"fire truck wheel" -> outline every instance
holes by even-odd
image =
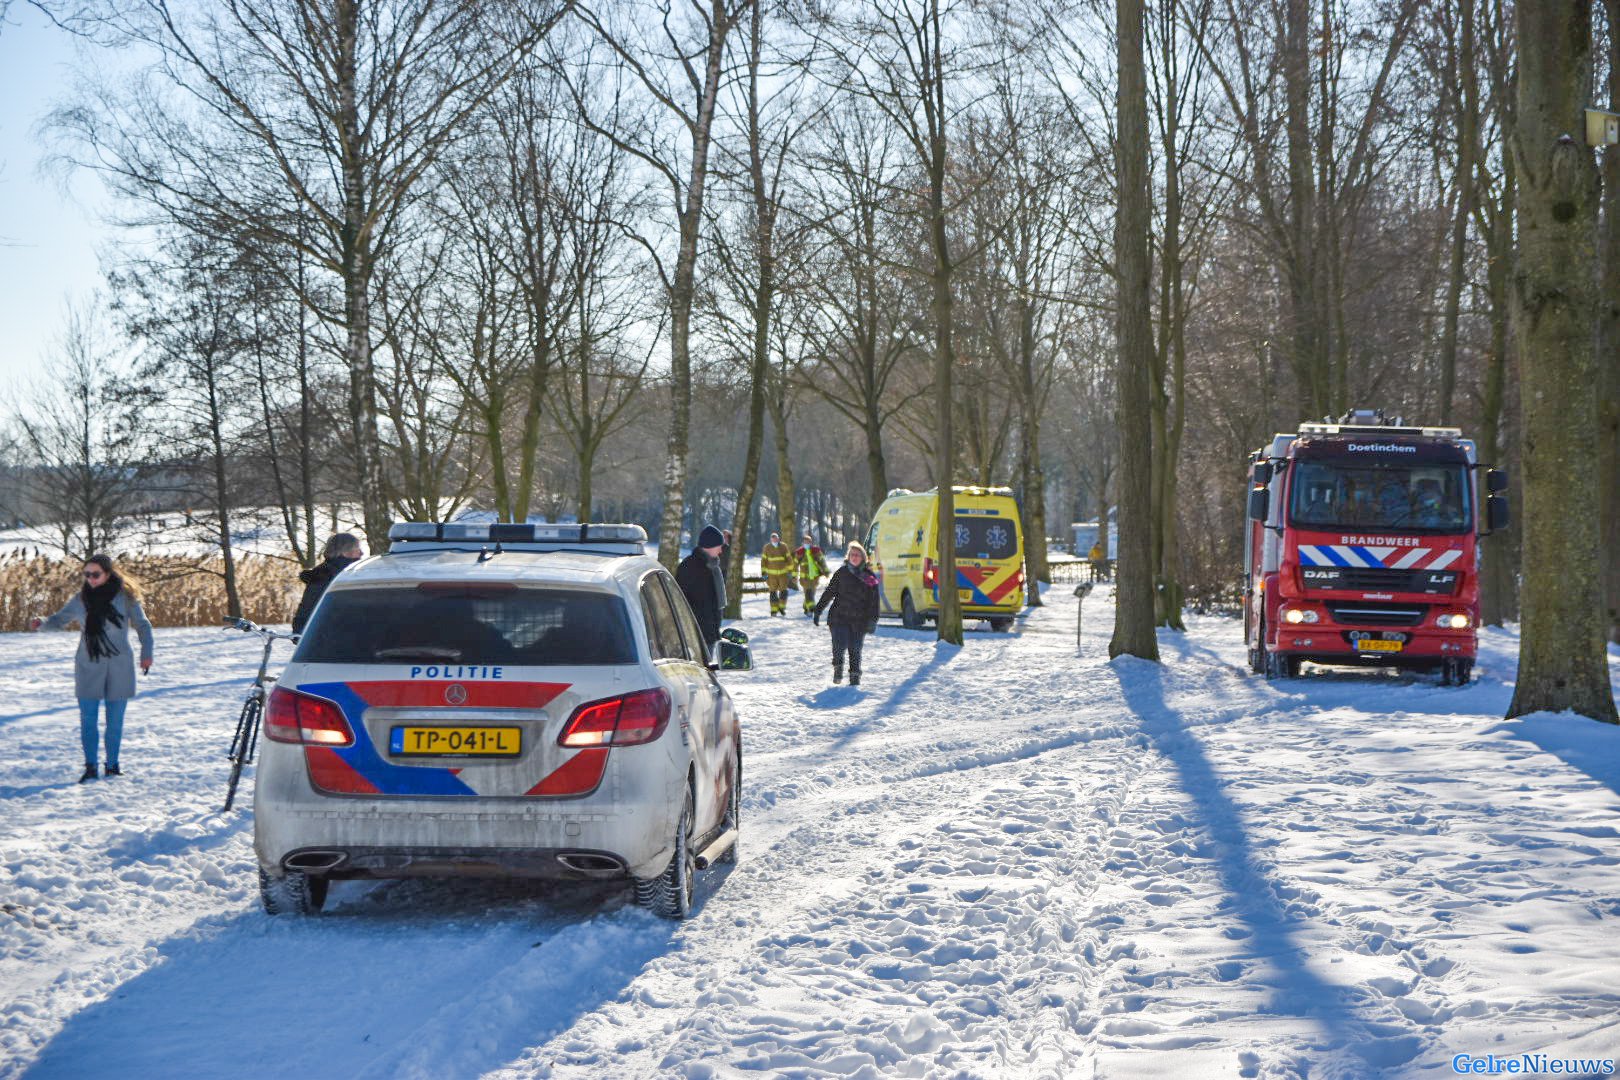
[[[1471,679],[1473,662],[1468,660],[1458,659],[1447,659],[1442,662],[1440,674],[1440,686],[1463,686],[1468,684]]]
[[[1268,651],[1265,654],[1265,673],[1268,680],[1277,680],[1297,677],[1299,670],[1300,662],[1299,657]]]

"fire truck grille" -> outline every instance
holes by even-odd
[[[1326,605],[1334,621],[1345,625],[1409,627],[1419,625],[1427,611],[1427,606],[1375,603],[1357,604],[1341,603]]]
[[[1422,587],[1418,582],[1418,572],[1411,570],[1348,567],[1340,569],[1337,588],[1372,591],[1422,591]]]

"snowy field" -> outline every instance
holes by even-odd
[[[757,670],[727,678],[743,715],[746,756],[741,863],[704,876],[698,917],[676,926],[629,906],[624,888],[464,882],[338,883],[322,917],[269,919],[257,906],[249,812],[218,814],[237,699],[257,660],[252,640],[212,629],[159,631],[156,667],[130,711],[122,779],[80,786],[69,634],[0,636],[0,1077],[1055,1077],[1453,1076],[1453,1054],[1620,1057],[1620,730],[1553,715],[1503,723],[1517,643],[1511,632],[1487,633],[1476,685],[1454,691],[1417,677],[1323,672],[1271,686],[1246,673],[1238,624],[1207,619],[1161,639],[1166,665],[1107,661],[1108,597],[1087,601],[1085,650],[1075,655],[1075,601],[1060,587],[1009,636],[975,632],[962,650],[887,625],[868,646],[866,686],[830,687],[826,631],[765,618],[763,597],[748,602]]]

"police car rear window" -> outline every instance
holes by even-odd
[[[519,588],[508,585],[452,585],[429,583],[413,588],[339,589],[325,594],[293,658],[300,663],[439,663],[553,666],[557,665],[616,665],[636,662],[633,640],[623,600],[614,595],[574,590]]]

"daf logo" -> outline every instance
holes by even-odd
[[[445,690],[444,696],[447,703],[452,706],[464,705],[468,698],[467,689],[460,683],[451,683]]]
[[[1335,578],[1339,575],[1336,570],[1310,570],[1308,569],[1303,571],[1305,579],[1330,579]]]

